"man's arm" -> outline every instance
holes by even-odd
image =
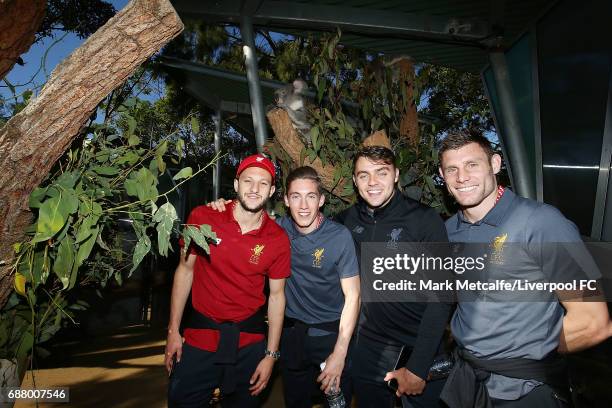
[[[576,352],[596,345],[612,336],[612,323],[609,316],[607,305],[605,302],[562,302],[561,302],[566,310],[566,314],[563,319],[563,324],[558,351],[562,353],[567,353]]]
[[[340,386],[340,382],[350,341],[355,327],[359,311],[360,299],[360,279],[358,275],[352,277],[341,279],[341,286],[344,296],[344,305],[341,314],[338,337],[333,351],[326,360],[325,368],[316,380],[322,383],[321,388],[324,392],[329,393],[333,383],[337,390]]]
[[[284,294],[285,279],[269,279],[269,286],[270,292],[268,300],[268,330],[267,349],[271,351],[278,351],[283,323],[285,307],[285,292]],[[250,380],[251,387],[249,388],[252,395],[258,395],[267,385],[270,378],[275,360],[269,356],[265,356],[258,365]]]
[[[172,368],[172,360],[175,353],[176,355],[176,360],[180,361],[182,350],[182,338],[179,332],[179,328],[187,299],[191,290],[193,279],[193,274],[196,258],[196,254],[187,254],[182,252],[180,258],[180,262],[175,272],[171,296],[170,316],[165,354],[165,365],[169,373]]]

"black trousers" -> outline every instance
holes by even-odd
[[[214,391],[218,387],[222,369],[221,365],[214,364],[215,353],[202,350],[187,344],[183,344],[183,351],[180,363],[177,363],[169,380],[168,395],[168,408],[198,408],[207,407]],[[236,391],[227,395],[223,394],[222,407],[238,407],[242,408],[257,407],[261,404],[258,396],[251,396],[249,390],[249,381],[257,366],[264,356],[265,342],[263,341],[239,349],[236,370]]]
[[[351,353],[353,384],[358,408],[387,408],[395,406],[396,399],[395,392],[391,390],[383,380],[387,372],[392,372],[400,352],[400,348],[384,344],[360,335],[358,335]],[[413,408],[428,407],[437,408],[447,406],[438,398],[445,383],[445,379],[427,382],[423,394],[416,396],[402,396],[401,400],[403,408]]]
[[[313,398],[320,402],[325,401],[325,397],[316,379],[320,373],[320,365],[333,351],[337,338],[337,333],[323,336],[305,336],[302,363],[299,369],[289,369],[283,356],[289,354],[290,348],[294,346],[284,334],[289,330],[295,330],[291,328],[284,328],[281,340],[281,356],[280,363],[283,382],[283,391],[286,408],[311,408],[313,404]],[[352,396],[349,369],[350,361],[347,354],[347,358],[340,382],[340,386],[349,407]]]
[[[570,401],[567,401],[567,397],[562,397],[549,386],[544,384],[535,388],[531,392],[516,400],[505,400],[490,398],[494,408],[530,408],[534,407],[541,408],[568,408],[572,406]]]

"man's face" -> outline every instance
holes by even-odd
[[[364,157],[360,157],[355,164],[353,179],[359,194],[365,201],[370,208],[378,208],[387,204],[393,195],[399,175],[399,170],[392,164],[387,164],[380,162],[374,162],[369,159]]]
[[[292,217],[297,226],[303,229],[314,228],[314,223],[319,213],[319,209],[324,203],[325,199],[324,195],[320,194],[316,182],[308,179],[295,179],[289,185],[287,193],[284,198],[286,204],[289,208]]]
[[[440,159],[441,163],[439,170],[440,174],[446,182],[448,191],[456,200],[462,208],[474,208],[482,205],[492,208],[495,202],[497,184],[495,175],[501,170],[501,157],[496,154],[489,159],[484,149],[476,143],[471,143],[458,149],[445,151]]]
[[[238,179],[234,179],[234,188],[237,194],[237,198],[242,207],[246,210],[252,212],[257,212],[263,209],[269,198],[273,195],[275,188],[271,183],[272,179],[271,175],[264,169],[257,167],[250,167],[242,171]]]

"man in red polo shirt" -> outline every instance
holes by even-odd
[[[205,206],[196,207],[190,215],[187,224],[197,225],[208,224],[217,235],[217,241],[211,245],[209,255],[191,245],[183,254],[174,276],[165,360],[165,364],[170,374],[168,397],[168,407],[199,407],[207,405],[215,388],[220,387],[224,397],[223,406],[251,407],[260,405],[258,396],[268,383],[275,361],[279,356],[278,349],[285,307],[284,287],[286,278],[290,275],[290,247],[287,235],[264,211],[265,204],[275,191],[274,183],[275,173],[273,163],[261,154],[246,157],[239,165],[234,183],[237,199],[225,211],[220,213]],[[191,290],[194,315],[185,325],[184,342],[178,331],[186,302]],[[265,303],[264,287],[266,275],[269,281],[267,347],[264,341],[266,331],[262,307]]]

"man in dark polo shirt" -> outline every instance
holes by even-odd
[[[192,246],[184,251],[174,277],[165,361],[166,368],[171,372],[168,393],[168,407],[201,407],[207,405],[215,388],[219,387],[224,396],[223,406],[254,407],[259,405],[258,396],[268,383],[278,351],[285,306],[284,285],[290,274],[290,245],[286,234],[264,211],[265,204],[274,192],[274,164],[261,154],[246,157],[239,165],[234,183],[237,199],[225,212],[218,212],[205,206],[196,207],[190,215],[187,224],[197,225],[208,224],[217,235],[216,243],[210,245],[210,256]],[[186,301],[191,290],[194,318],[185,323],[185,343],[178,332]],[[264,287],[266,276],[269,283],[267,343],[266,348],[264,314],[261,309],[265,302]]]
[[[432,381],[426,384],[427,375],[433,359],[441,351],[442,339],[448,321],[451,305],[444,303],[431,303],[367,302],[362,305],[357,337],[351,355],[352,373],[355,393],[359,407],[393,407],[396,395],[401,396],[403,407],[439,407],[439,393],[445,380]],[[442,219],[434,210],[404,196],[396,187],[400,171],[395,167],[395,155],[390,149],[380,146],[370,146],[360,150],[354,159],[353,179],[360,197],[359,202],[339,215],[338,219],[350,230],[359,251],[361,243],[374,242],[447,242],[447,237]],[[406,366],[393,370],[402,346],[412,350]],[[387,387],[386,382],[393,379],[397,380],[398,388],[395,394]]]
[[[285,229],[291,241],[291,276],[287,281],[285,291],[286,299],[285,322],[281,342],[281,366],[284,389],[285,406],[289,408],[310,408],[313,404],[311,398],[315,389],[315,379],[321,383],[321,389],[327,393],[340,387],[348,406],[351,400],[351,389],[345,365],[350,342],[358,315],[360,286],[358,263],[354,245],[350,232],[342,225],[324,217],[320,210],[325,201],[319,176],[313,168],[306,166],[294,169],[287,177],[284,200],[291,214],[276,220]],[[221,199],[211,204],[212,208],[224,209],[228,201]],[[324,361],[326,367],[320,373],[320,365]]]
[[[458,345],[458,360],[441,397],[451,408],[470,407],[560,407],[569,399],[564,365],[557,352],[568,353],[591,347],[612,335],[612,327],[605,302],[584,302],[560,301],[555,294],[550,292],[536,302],[508,301],[508,297],[496,300],[502,293],[487,293],[487,301],[469,301],[459,292],[458,306],[451,322],[451,328]],[[517,196],[512,191],[497,184],[496,175],[501,169],[501,157],[493,151],[487,138],[458,133],[449,135],[442,143],[440,151],[440,173],[447,185],[448,190],[460,206],[460,211],[446,222],[449,240],[455,242],[492,243],[496,252],[495,261],[491,259],[482,279],[489,281],[514,279],[561,282],[572,276],[576,263],[550,243],[571,243],[571,249],[584,259],[591,260],[583,245],[576,226],[553,207]]]

